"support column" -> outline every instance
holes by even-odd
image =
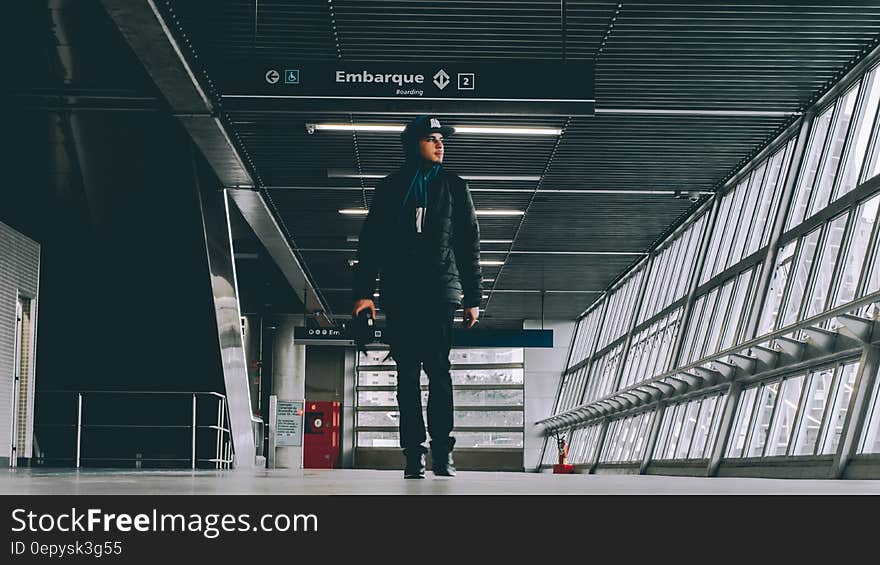
[[[642,475],[646,473],[648,466],[653,458],[654,453],[661,426],[662,419],[665,415],[666,406],[661,402],[656,409],[656,413],[648,438],[644,456],[639,469],[639,474]]]
[[[594,474],[599,462],[603,446],[609,425],[609,421],[607,418],[603,418],[597,440],[596,448],[593,459],[590,463],[588,473],[590,474]]]
[[[728,392],[724,409],[715,442],[712,448],[707,474],[708,477],[716,476],[723,454],[724,448],[727,444],[730,432],[739,402],[742,389],[741,383],[734,381],[729,386]]]
[[[210,282],[213,298],[219,350],[223,371],[224,392],[227,403],[230,435],[234,449],[234,466],[238,468],[254,468],[256,453],[254,441],[251,400],[248,382],[247,365],[241,329],[241,320],[230,223],[228,194],[226,190],[216,190],[216,181],[191,144],[192,172],[200,208],[207,265],[210,271]]]
[[[305,394],[306,356],[305,345],[294,344],[294,335],[295,327],[302,326],[303,322],[302,315],[278,316],[275,326],[273,349],[273,369],[272,392],[279,400],[290,401],[304,401]],[[275,448],[274,460],[276,469],[302,469],[303,463],[303,446],[280,446]]]
[[[353,348],[345,348],[344,358],[343,395],[341,442],[342,449],[341,468],[354,468],[355,460],[355,437],[357,369],[357,351]]]
[[[857,377],[842,431],[841,438],[834,461],[831,478],[842,478],[848,463],[856,453],[858,440],[861,436],[871,401],[872,393],[880,361],[880,348],[867,345],[861,357]]]

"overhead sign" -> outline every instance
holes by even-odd
[[[353,341],[342,334],[340,330],[331,328],[314,328],[296,327],[294,330],[294,342],[301,344],[348,345],[354,345]],[[382,336],[382,328],[374,328],[374,339],[381,342]]]
[[[460,347],[510,347],[553,348],[553,330],[517,330],[467,329],[456,327],[453,334],[453,346]],[[343,336],[339,330],[328,328],[312,328],[296,327],[294,335],[294,341],[300,344],[327,345],[338,345],[347,346],[354,345],[353,341]],[[383,328],[374,328],[374,339],[378,342],[382,342],[383,334]],[[381,347],[382,343],[375,343],[374,346]]]
[[[592,62],[517,61],[477,62],[331,62],[283,61],[277,63],[262,62],[223,69],[219,84],[224,98],[260,98],[338,101],[348,100],[355,106],[357,102],[383,100],[401,103],[466,101],[477,103],[516,103],[566,105],[577,114],[592,114],[594,109],[594,67]]]
[[[278,400],[276,407],[276,418],[275,441],[275,446],[302,446],[303,433],[304,401],[290,401]]]
[[[346,340],[346,339],[339,330],[331,328],[316,328],[296,327],[294,330],[294,339],[297,341],[307,339],[329,341]]]

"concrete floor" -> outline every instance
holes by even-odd
[[[434,478],[429,471],[427,480],[403,480],[401,471],[356,470],[188,471],[155,471],[11,469],[0,472],[0,494],[220,494],[411,495],[508,495],[567,495],[571,494],[600,495],[655,494],[788,495],[821,494],[847,495],[880,494],[880,481],[725,478],[699,478],[621,475],[561,475],[526,473],[460,472],[456,478]]]

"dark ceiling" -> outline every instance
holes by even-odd
[[[385,175],[403,161],[395,133],[306,132],[305,124],[324,121],[404,124],[413,114],[387,112],[380,103],[370,112],[311,111],[297,106],[249,102],[223,97],[232,67],[257,60],[470,61],[595,61],[596,115],[592,117],[448,114],[443,120],[450,125],[543,126],[563,129],[562,135],[525,137],[458,134],[448,145],[445,165],[464,175],[510,174],[539,176],[539,181],[471,181],[470,185],[477,208],[515,208],[527,211],[523,217],[481,218],[482,238],[514,240],[513,244],[484,244],[485,258],[505,260],[503,267],[485,267],[488,297],[483,303],[488,324],[513,328],[524,318],[574,318],[694,208],[687,198],[632,193],[647,190],[714,191],[874,45],[880,31],[880,2],[769,3],[542,1],[240,0],[155,1],[217,106],[253,173],[284,225],[320,293],[335,314],[348,313],[354,243],[347,238],[359,233],[363,218],[340,216],[338,209],[368,206],[376,179],[328,178],[328,168]]]
[[[542,315],[541,290],[552,291],[542,301],[546,318],[574,318],[633,263],[694,207],[687,198],[627,193],[636,190],[713,191],[874,43],[880,31],[880,3],[857,6],[833,3],[766,5],[704,2],[458,1],[303,0],[292,2],[257,0],[223,0],[209,5],[178,1],[171,6],[201,65],[223,94],[228,68],[257,59],[395,61],[516,60],[595,61],[597,115],[590,117],[551,117],[446,115],[445,123],[544,126],[564,129],[559,137],[459,135],[448,144],[445,165],[462,174],[511,174],[540,176],[540,181],[470,182],[477,208],[514,208],[527,211],[523,217],[481,219],[482,238],[514,240],[513,245],[484,244],[485,257],[506,260],[502,267],[485,267],[488,298],[483,301],[487,320],[499,327]],[[359,234],[362,218],[341,216],[336,210],[368,206],[375,179],[328,179],[328,168],[384,175],[402,163],[396,133],[306,132],[306,122],[405,123],[412,115],[384,113],[380,102],[373,113],[315,115],[301,108],[239,103],[228,98],[222,100],[229,119],[322,294],[336,315],[348,312],[353,244],[346,237]],[[697,110],[724,110],[718,115],[696,115]],[[619,192],[606,194],[572,192],[587,189]],[[622,255],[587,255],[588,250]]]

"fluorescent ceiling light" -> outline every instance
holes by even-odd
[[[702,191],[696,190],[692,191],[682,190],[646,190],[624,189],[617,190],[613,189],[545,189],[543,188],[535,192],[542,193],[584,194],[632,195],[655,195],[678,196],[689,196],[691,193],[699,195],[712,195],[716,193],[710,191]]]
[[[557,128],[504,127],[502,126],[454,126],[456,134],[461,133],[489,134],[496,135],[543,135],[556,136],[561,134],[562,130]]]
[[[526,212],[519,210],[491,209],[487,210],[477,210],[476,213],[477,216],[521,216]]]
[[[359,242],[359,236],[355,235],[348,235],[346,239],[347,242]]]
[[[370,211],[366,209],[339,209],[338,212],[345,215],[367,215]]]
[[[479,263],[482,266],[499,266],[504,264],[504,262],[503,261],[491,260],[480,260]]]
[[[491,239],[487,239],[485,240],[480,240],[481,245],[482,244],[512,244],[513,240],[498,239],[496,240]]]
[[[581,190],[575,189],[542,189],[537,192],[579,194],[586,194],[633,195],[676,195],[676,190],[636,190],[624,189],[620,190],[606,189],[585,189]]]
[[[465,180],[482,181],[541,181],[541,175],[461,175],[461,178]]]
[[[319,131],[323,130],[330,131],[366,131],[389,132],[402,132],[405,126],[390,124],[355,124],[333,123],[326,123],[322,124],[306,124],[308,130],[313,127],[315,131]]]
[[[481,280],[484,282],[493,282],[497,279],[491,278],[485,278]]]
[[[556,136],[560,135],[562,130],[558,128],[524,127],[486,126],[455,126],[455,134],[462,133],[500,135],[537,135]],[[362,124],[328,123],[306,124],[307,131],[362,131],[385,132],[401,132],[405,129],[405,125],[393,124]]]

